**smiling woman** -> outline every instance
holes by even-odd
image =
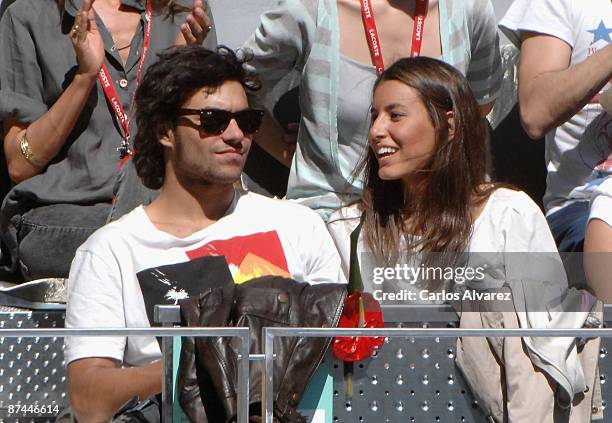
[[[379,168],[379,177],[384,180],[402,179],[406,186],[416,185],[416,181],[410,181],[414,175],[418,177],[418,172],[433,153],[436,142],[436,133],[427,110],[420,97],[418,91],[398,81],[383,81],[379,86],[374,96],[371,114],[372,120],[369,137],[370,148],[378,160]],[[449,121],[453,122],[452,112],[448,111]]]
[[[401,233],[421,234],[409,242],[407,250],[462,252],[466,248],[475,216],[495,187],[485,184],[486,163],[485,128],[472,92],[465,78],[449,65],[437,60],[424,57],[412,60],[402,59],[386,71],[375,83],[372,113],[373,122],[369,132],[370,149],[360,167],[365,170],[363,205],[368,212],[364,224],[364,235],[384,258],[398,249]],[[381,221],[387,223],[382,227],[378,226]]]
[[[356,267],[363,277],[364,291],[373,291],[390,305],[452,302],[461,312],[461,328],[580,328],[587,322],[588,312],[579,313],[574,304],[593,304],[595,299],[589,293],[568,290],[563,266],[544,216],[526,194],[487,182],[485,178],[485,130],[476,101],[465,77],[450,65],[435,59],[420,57],[400,60],[384,71],[375,82],[369,144],[361,166],[365,178],[363,199],[332,214],[328,226],[342,259],[342,268],[347,279]],[[579,360],[575,341],[563,338],[502,338],[493,340],[460,338],[457,347],[457,363],[483,411],[495,421],[525,421],[521,416],[534,414],[534,421],[552,423],[557,390],[565,402],[592,390],[598,346],[596,340],[581,351],[587,357]],[[374,269],[399,267],[425,269],[421,277],[409,280],[393,277],[374,283]],[[571,422],[589,421],[582,413],[590,407],[591,397],[585,395]],[[458,269],[475,269],[470,278]],[[436,269],[455,269],[449,275]],[[504,374],[503,381],[490,376]]]

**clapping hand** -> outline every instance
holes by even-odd
[[[89,76],[96,77],[100,70],[104,61],[104,57],[105,53],[103,40],[96,23],[95,14],[93,8],[93,4],[94,0],[85,0],[75,17],[73,25],[69,35],[76,53],[79,69],[79,73]]]
[[[202,0],[194,0],[192,11],[186,18],[184,23],[180,26],[181,32],[178,34],[175,45],[201,45],[208,33],[212,28],[210,19],[206,13],[203,5]]]

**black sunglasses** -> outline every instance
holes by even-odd
[[[242,132],[246,135],[250,135],[256,132],[260,127],[264,113],[262,110],[248,109],[236,112],[230,112],[226,110],[214,109],[195,109],[183,108],[178,110],[178,116],[191,115],[200,115],[200,127],[205,133],[218,135],[223,133],[227,128],[231,120],[235,119]]]

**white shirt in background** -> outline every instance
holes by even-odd
[[[548,215],[576,201],[588,201],[595,186],[602,182],[604,178],[612,172],[611,149],[612,129],[612,116],[604,112],[600,104],[594,102],[587,105],[565,123],[546,134],[547,189],[544,202]],[[529,31],[548,35],[561,39],[572,47],[570,66],[576,65],[611,43],[612,29],[612,3],[608,0],[582,0],[578,1],[566,0],[515,0],[500,23],[500,27],[511,41],[520,46],[521,31]]]

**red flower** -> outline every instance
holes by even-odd
[[[380,305],[376,299],[370,293],[357,291],[346,297],[343,313],[339,322],[338,327],[347,328],[384,328],[384,323]],[[363,360],[371,356],[375,350],[379,348],[384,342],[384,337],[360,336],[352,336],[348,337],[334,337],[332,349],[337,359],[350,362]]]

